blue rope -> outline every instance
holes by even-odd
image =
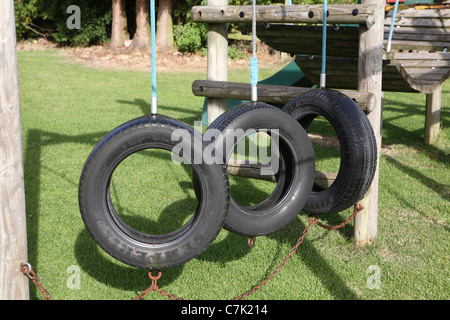
[[[151,30],[151,66],[152,88],[152,114],[157,114],[157,83],[156,62],[156,32],[155,11],[156,13],[155,6],[155,0],[150,0]]]
[[[386,51],[389,52],[390,52],[391,47],[391,43],[392,39],[396,16],[399,2],[399,0],[396,0],[394,8],[394,10],[391,23],[390,28],[388,39],[387,47]]]
[[[256,87],[258,82],[259,74],[259,68],[258,63],[259,63],[257,58],[253,57],[251,58],[250,67],[251,85],[252,87]]]
[[[322,65],[320,86],[323,88],[325,87],[326,67],[326,53],[327,25],[327,0],[324,0],[323,11],[323,29],[322,50]]]
[[[259,74],[258,60],[256,56],[256,43],[257,39],[256,32],[256,0],[252,0],[252,56],[250,64],[250,72],[252,92],[251,97],[252,97],[252,101],[255,102],[258,100],[257,93],[257,86],[258,82]]]

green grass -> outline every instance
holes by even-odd
[[[95,145],[107,132],[126,121],[149,112],[150,90],[150,74],[143,72],[94,70],[70,63],[54,52],[19,52],[19,60],[29,259],[42,282],[54,299],[131,299],[150,285],[147,271],[133,268],[116,261],[100,250],[87,232],[80,217],[77,200],[78,180],[85,160]],[[253,295],[253,299],[450,299],[448,272],[449,268],[449,220],[450,84],[448,80],[444,86],[441,117],[443,129],[436,144],[429,146],[423,145],[423,132],[425,96],[420,94],[386,93],[383,126],[383,152],[380,163],[378,240],[370,246],[359,248],[354,245],[352,224],[338,231],[326,231],[314,226],[299,250],[276,277]],[[230,299],[248,290],[267,276],[289,252],[305,228],[307,216],[303,213],[281,231],[256,239],[254,248],[248,249],[246,238],[223,230],[213,244],[199,257],[181,266],[164,271],[159,286],[170,293],[186,299]],[[171,176],[189,182],[188,175],[179,167],[175,169],[159,156],[149,157],[145,155],[117,174],[116,191],[122,189],[129,193],[116,205],[124,208],[127,217],[139,211],[140,202],[149,201],[159,206],[159,211],[170,215],[153,218],[154,223],[171,222],[172,212],[191,207],[194,192],[183,183],[173,183]],[[206,78],[203,73],[158,73],[160,112],[191,124],[201,119],[203,99],[192,95],[190,85],[193,80]],[[158,171],[153,188],[145,187],[140,180],[131,186],[128,175],[135,175],[135,167],[150,159],[158,159]],[[267,194],[271,187],[269,183],[246,180],[239,182],[233,179],[232,184],[241,184],[243,196]],[[377,266],[381,272],[381,289],[367,288],[369,266]],[[80,269],[80,289],[74,289],[71,285],[71,265]],[[230,81],[248,81],[248,71],[230,70]],[[323,155],[318,165],[325,168],[335,165],[335,159],[326,165],[325,160],[336,158],[336,150]],[[326,223],[338,223],[348,216],[350,211],[322,218]],[[31,299],[41,299],[39,291],[32,286]],[[261,70],[263,79],[277,70]],[[155,293],[145,299],[162,299]],[[182,223],[184,217],[174,217],[175,222]]]

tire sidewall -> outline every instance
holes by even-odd
[[[224,162],[227,163],[233,148],[226,145],[226,141],[232,138],[234,130],[269,130],[279,130],[280,144],[286,145],[289,160],[300,165],[294,165],[293,175],[287,180],[288,185],[276,186],[287,189],[279,199],[274,199],[273,205],[266,206],[263,212],[256,213],[247,207],[241,206],[231,197],[229,210],[225,223],[225,228],[235,233],[253,236],[267,234],[280,229],[293,220],[302,209],[309,197],[314,181],[315,163],[313,149],[305,131],[297,122],[279,109],[267,105],[253,110],[251,103],[231,110],[231,114],[224,116],[216,122],[216,126],[222,122],[228,123],[225,128],[221,127],[223,137],[214,141],[214,147],[224,155]],[[238,113],[237,117],[233,117],[232,111]],[[245,108],[250,108],[251,112],[245,112]],[[226,118],[233,120],[228,122]],[[213,123],[209,128],[214,127]]]
[[[117,159],[123,158],[125,154],[132,153],[150,146],[157,148],[169,150],[177,145],[178,141],[172,141],[172,134],[175,129],[185,129],[194,140],[194,131],[187,126],[175,120],[167,121],[163,120],[157,121],[153,119],[146,123],[140,119],[132,123],[128,123],[121,128],[115,130],[115,134],[109,135],[98,144],[102,146],[96,148],[90,156],[83,171],[80,187],[80,205],[82,216],[88,230],[102,249],[118,260],[130,265],[147,269],[159,269],[171,267],[181,264],[193,258],[207,248],[217,235],[223,225],[229,202],[228,182],[223,168],[217,165],[191,164],[199,179],[201,187],[201,198],[196,219],[188,230],[177,239],[164,244],[155,245],[138,241],[125,232],[114,220],[108,207],[106,196],[108,180],[117,164]],[[149,201],[151,201],[151,190],[142,190],[149,193]],[[203,148],[199,150],[193,152],[202,152]]]

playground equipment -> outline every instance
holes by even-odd
[[[158,114],[156,78],[155,17],[155,1],[151,0],[152,58],[152,114],[132,120],[113,130],[98,143],[88,158],[83,169],[79,185],[79,205],[82,217],[86,227],[96,242],[109,254],[118,260],[133,266],[148,269],[162,269],[177,266],[195,257],[206,249],[215,238],[221,229],[229,206],[229,194],[228,179],[222,166],[213,162],[204,151],[205,146],[202,142],[201,133],[196,134],[194,129],[177,120]],[[156,150],[174,155],[185,161],[190,167],[199,184],[199,203],[196,210],[183,225],[164,233],[147,232],[131,224],[123,217],[120,206],[112,201],[112,184],[114,173],[126,159],[140,154],[144,149],[147,153]],[[188,142],[187,149],[180,148],[179,143],[172,138],[177,131]],[[149,193],[150,203],[152,190],[141,190]],[[136,179],[142,178],[138,173]],[[204,161],[196,162],[196,158]]]
[[[379,27],[382,22],[383,4],[379,1],[365,1],[361,4],[349,5],[331,5],[327,7],[328,23],[339,24],[357,24],[361,26],[358,32],[361,48],[370,47],[374,50],[359,50],[358,76],[356,77],[358,84],[358,92],[352,93],[353,97],[365,110],[375,132],[371,145],[376,145],[375,154],[378,154],[381,139],[379,127],[381,119],[381,78],[382,60],[377,57],[382,57],[382,31]],[[226,23],[252,22],[252,6],[228,6],[226,1],[211,1],[208,6],[194,7],[191,12],[192,19],[196,22],[208,23],[211,36],[208,45],[208,65],[212,65],[211,70],[220,70],[220,73],[208,73],[208,79],[194,82],[193,87],[193,92],[198,95],[208,97],[208,122],[212,122],[219,114],[227,110],[227,98],[249,99],[249,88],[248,84],[232,83],[227,81],[226,70],[227,60],[224,53],[221,49],[227,40]],[[277,23],[282,27],[297,23],[322,23],[323,19],[324,5],[274,5],[272,6],[257,6],[255,15],[257,23]],[[366,198],[363,213],[356,219],[355,236],[357,243],[364,244],[376,238],[377,194],[377,164],[370,170],[374,175],[375,179]],[[258,94],[260,101],[281,104],[285,104],[301,92],[310,91],[312,88],[301,88],[288,86],[270,85],[258,85]],[[254,177],[253,173],[246,166],[243,171],[235,167],[228,167],[228,174],[236,173]],[[323,35],[328,33],[328,29],[324,32],[323,27],[317,27],[317,30],[323,29],[314,48],[323,50]],[[325,64],[332,70],[332,66],[325,60],[320,62],[322,68]],[[335,177],[337,176],[319,173],[318,177]],[[277,41],[283,42],[282,36],[277,35]],[[260,34],[261,28],[257,28],[258,36],[262,39]],[[330,48],[333,50],[333,38]],[[298,42],[303,43],[300,36]],[[327,49],[330,50],[329,39]]]
[[[384,38],[383,67],[382,90],[398,92],[417,92],[427,94],[425,133],[425,142],[430,144],[439,132],[440,105],[442,84],[450,75],[450,52],[447,52],[450,41],[450,5],[441,4],[436,6],[420,6],[408,5],[397,12],[389,6],[384,21]],[[258,31],[259,38],[274,49],[289,53],[296,56],[295,60],[302,72],[315,84],[319,84],[321,65],[320,43],[322,35],[322,27],[301,25],[267,24],[259,26]],[[358,66],[359,35],[360,29],[359,25],[328,26],[328,34],[329,38],[327,60],[328,72],[327,83],[330,88],[337,88],[347,90],[356,90],[358,83]]]
[[[213,152],[205,152],[207,145],[202,138],[202,134],[187,125],[169,117],[158,114],[155,32],[155,2],[151,0],[152,63],[152,97],[151,114],[130,121],[113,130],[100,141],[88,157],[82,172],[79,187],[79,204],[82,217],[87,229],[100,247],[114,258],[132,266],[153,270],[159,270],[176,266],[191,260],[201,253],[211,244],[225,223],[231,230],[250,235],[265,234],[279,229],[294,219],[307,200],[313,186],[315,167],[313,149],[305,131],[298,122],[278,108],[257,103],[257,58],[252,59],[252,105],[239,108],[217,119],[215,130],[225,134],[215,138]],[[145,157],[154,150],[169,152],[173,161],[174,157],[189,165],[198,201],[197,208],[192,216],[173,230],[162,232],[148,231],[130,223],[124,216],[119,203],[114,202],[115,174],[129,158],[137,156]],[[222,163],[215,158],[217,154],[223,155],[223,160],[227,161],[234,148],[233,144],[227,144],[229,128],[245,130],[250,129],[257,133],[264,133],[271,137],[271,163],[284,174],[280,185],[267,200],[250,208],[230,205],[229,181]],[[182,137],[182,144],[173,137]],[[136,175],[136,179],[143,178],[141,173]],[[146,190],[150,196],[153,190]],[[237,137],[231,136],[232,142]],[[236,140],[244,139],[245,135]]]

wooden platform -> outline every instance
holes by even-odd
[[[394,91],[431,93],[445,81],[450,75],[450,52],[442,52],[450,46],[450,7],[446,9],[416,10],[412,8],[397,13],[392,41],[391,52],[384,54],[383,83],[383,91]],[[258,25],[258,37],[267,44],[277,50],[297,56],[296,61],[299,66],[312,82],[318,84],[321,68],[322,26],[306,26],[273,24],[267,25]],[[345,26],[337,28],[329,26],[327,37],[327,87],[351,90],[357,89],[357,63],[359,40],[359,26]],[[386,46],[393,14],[388,11],[385,21],[385,46]]]
[[[450,75],[450,52],[443,53],[395,53],[385,54],[383,70],[383,91],[415,92],[428,93],[433,93],[436,87],[440,86]],[[357,86],[357,58],[341,57],[327,57],[327,87],[348,90],[356,90]],[[319,83],[319,78],[321,70],[321,57],[317,56],[311,57],[310,56],[298,55],[295,60],[301,69],[313,83]]]

